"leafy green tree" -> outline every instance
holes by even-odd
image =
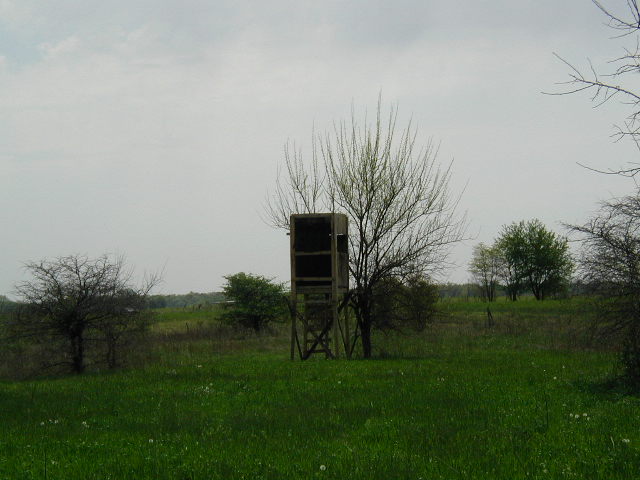
[[[525,288],[525,283],[527,263],[525,222],[523,221],[504,227],[495,244],[504,260],[504,264],[501,274],[501,279],[507,295],[512,301],[516,301]]]
[[[509,296],[514,300],[525,288],[533,294],[537,300],[543,300],[550,295],[558,294],[567,288],[573,268],[573,262],[570,255],[567,239],[548,230],[539,220],[535,219],[527,222],[522,221],[504,227],[497,241],[497,245],[505,260],[506,267],[503,276]]]
[[[501,253],[499,248],[495,246],[490,246],[480,243],[474,247],[472,259],[469,265],[469,270],[480,289],[482,298],[490,302],[494,301],[496,297],[496,292],[500,277],[504,275],[505,260]]]
[[[283,319],[287,313],[287,298],[282,284],[276,284],[270,279],[260,276],[241,272],[236,274],[225,276],[226,283],[222,289],[227,301],[223,318],[232,323],[237,323],[256,332],[263,330],[269,323]]]

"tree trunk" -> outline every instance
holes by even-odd
[[[71,339],[72,368],[74,373],[79,374],[83,373],[85,368],[84,361],[84,353],[83,332],[81,331],[74,334]]]
[[[542,292],[540,287],[535,285],[532,285],[532,292],[534,295],[535,299],[539,301],[542,300],[543,300]]]
[[[371,320],[367,321],[363,321],[361,324],[361,335],[363,351],[363,357],[369,359],[372,355],[371,332]]]
[[[357,295],[354,302],[354,307],[362,341],[363,353],[363,358],[371,358],[372,354],[371,333],[373,321],[372,316],[371,299],[372,297],[371,290],[366,290]]]
[[[117,365],[116,350],[116,346],[117,342],[115,336],[111,335],[107,335],[107,363],[109,369],[115,369]]]
[[[256,334],[258,334],[260,332],[261,328],[261,318],[258,316],[252,316],[251,321],[252,328],[253,328]]]

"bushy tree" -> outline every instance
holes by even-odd
[[[236,274],[225,276],[227,282],[223,287],[223,292],[227,300],[223,318],[232,323],[236,323],[260,333],[269,323],[284,319],[288,311],[287,306],[287,298],[282,284],[275,283],[270,279],[257,275],[248,274],[241,272]]]
[[[627,377],[640,384],[640,194],[622,198],[603,203],[599,212],[586,224],[579,226],[571,226],[572,230],[581,236],[582,248],[579,263],[581,277],[590,292],[598,297],[598,333],[605,337],[619,339],[621,343],[622,361]]]
[[[503,277],[509,295],[514,301],[525,288],[533,294],[537,300],[543,300],[550,295],[559,294],[567,288],[573,268],[573,262],[570,255],[567,239],[560,236],[546,228],[538,219],[526,222],[522,221],[504,227],[497,241],[497,245],[505,261],[505,267]]]
[[[482,298],[490,302],[496,300],[496,293],[500,278],[504,276],[505,260],[501,253],[499,248],[495,246],[490,246],[480,243],[474,247],[473,252],[472,259],[469,265],[469,270],[475,282],[480,288]]]
[[[140,290],[127,287],[112,297],[111,315],[105,315],[102,320],[96,323],[93,328],[93,340],[99,340],[97,346],[108,367],[112,369],[118,366],[121,360],[119,353],[123,348],[131,346],[140,340],[140,336],[146,331],[153,318],[154,314],[148,308],[148,303],[145,298],[148,291],[142,295]]]
[[[401,306],[405,316],[405,324],[417,331],[422,331],[434,321],[438,313],[436,305],[439,298],[438,287],[426,278],[421,276],[412,276],[404,281],[404,290],[401,296]]]
[[[54,259],[27,263],[26,268],[33,278],[16,286],[16,292],[23,302],[8,327],[15,337],[60,344],[63,350],[51,362],[70,366],[73,372],[82,373],[85,369],[88,348],[94,356],[101,351],[108,367],[115,367],[117,362],[117,348],[128,338],[144,329],[148,319],[148,312],[143,312],[146,297],[151,289],[160,279],[156,276],[148,278],[140,288],[131,284],[131,271],[126,269],[123,257],[114,258],[104,255],[94,259],[81,255],[71,255]]]
[[[410,123],[403,129],[397,128],[395,109],[384,119],[380,99],[374,121],[359,123],[353,113],[350,121],[337,123],[334,131],[314,138],[310,161],[304,160],[300,151],[287,145],[285,149],[285,180],[278,179],[275,192],[266,210],[274,226],[288,229],[290,215],[296,213],[338,212],[346,214],[349,219],[349,269],[353,287],[350,293],[350,306],[354,311],[365,358],[371,356],[371,332],[374,325],[375,293],[381,284],[395,278],[405,279],[415,275],[426,276],[443,267],[449,247],[462,238],[465,225],[464,218],[456,215],[457,197],[450,194],[451,166],[441,168],[436,160],[438,150],[430,143],[420,149],[416,144],[416,132]]]
[[[374,292],[373,310],[372,314],[374,326],[381,330],[396,330],[403,331],[409,329],[416,331],[421,331],[434,321],[437,314],[436,303],[439,297],[438,287],[423,277],[413,276],[402,281],[398,278],[392,277],[378,284]]]

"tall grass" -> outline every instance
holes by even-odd
[[[284,478],[369,479],[408,478],[479,479],[558,478],[633,479],[640,470],[640,399],[611,383],[614,353],[550,343],[545,324],[535,330],[539,305],[513,319],[515,332],[502,327],[514,311],[496,311],[493,328],[472,317],[484,309],[479,303],[474,311],[450,312],[441,321],[420,335],[381,334],[375,339],[377,360],[289,362],[286,326],[271,336],[249,335],[212,322],[200,330],[157,327],[148,341],[146,365],[110,373],[96,372],[83,376],[0,382],[0,478],[17,479],[135,478],[144,479],[279,479]],[[564,308],[545,302],[550,312]],[[559,324],[567,321],[558,311]]]
[[[615,393],[599,393],[596,388],[609,372],[610,359],[604,354],[490,351],[454,354],[450,351],[433,352],[431,358],[403,360],[288,362],[282,354],[254,353],[213,357],[195,355],[171,367],[155,367],[113,374],[2,384],[2,419],[0,430],[0,478],[22,478],[418,478],[632,478],[640,469],[639,399]]]

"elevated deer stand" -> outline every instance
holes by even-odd
[[[290,216],[291,293],[291,360],[295,358],[296,348],[301,359],[306,360],[314,353],[324,353],[326,358],[339,358],[341,342],[346,356],[350,355],[349,329],[345,306],[347,299],[349,273],[348,268],[348,223],[346,215],[334,213],[296,214]]]

